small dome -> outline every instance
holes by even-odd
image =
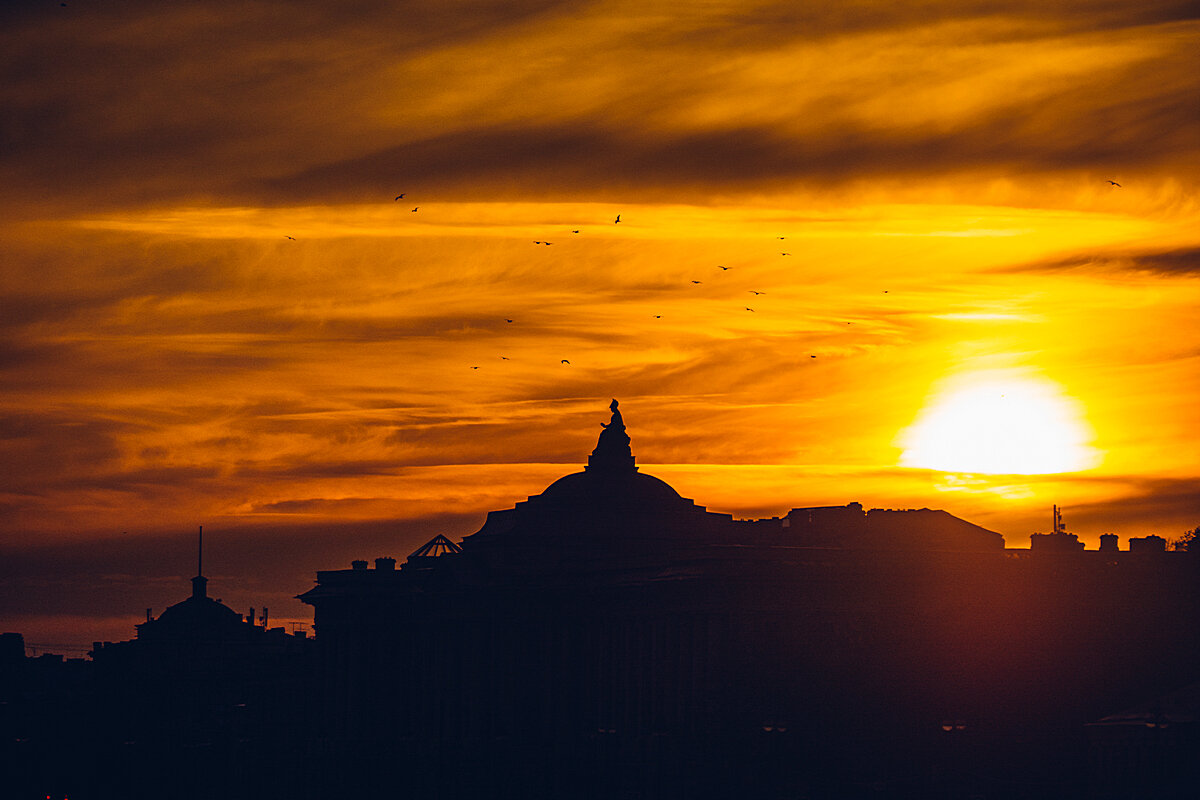
[[[137,639],[143,641],[169,641],[223,639],[242,639],[249,627],[242,623],[242,618],[238,613],[216,600],[205,597],[191,597],[166,609],[155,619],[137,625]]]
[[[156,620],[164,626],[171,626],[199,628],[218,626],[241,622],[242,618],[237,612],[214,599],[191,597],[164,610]]]

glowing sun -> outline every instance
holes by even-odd
[[[985,373],[959,378],[935,395],[911,426],[901,434],[901,465],[961,473],[1015,474],[1040,474],[1070,472],[1089,468],[1098,461],[1098,453],[1089,444],[1091,436],[1079,404],[1064,394],[1054,382],[1030,375]]]

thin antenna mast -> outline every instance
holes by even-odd
[[[193,591],[193,597],[201,599],[206,598],[206,586],[207,580],[203,575],[203,527],[199,525],[197,548],[197,575],[192,579]]]
[[[1053,508],[1053,527],[1052,532],[1056,534],[1059,533],[1065,533],[1065,527],[1062,521],[1062,512],[1056,504]]]

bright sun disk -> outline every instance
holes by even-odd
[[[1099,453],[1089,445],[1091,434],[1083,420],[1082,408],[1051,381],[1031,376],[989,375],[961,378],[939,393],[902,435],[903,447],[901,465],[958,473],[1017,474],[1045,474],[1079,471],[1095,465]]]

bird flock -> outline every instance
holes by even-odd
[[[533,244],[539,246],[553,246],[554,242],[543,240],[534,240]],[[1109,178],[1106,182],[1112,188],[1123,188],[1121,184]],[[766,295],[764,291],[751,289],[746,291],[756,297]],[[393,202],[398,202],[406,198],[406,192],[395,195]],[[732,268],[725,265],[716,265],[716,269],[726,272]],[[570,359],[564,358],[560,360],[560,365],[571,366]],[[694,285],[703,285],[703,281],[691,278],[690,283]],[[744,306],[744,311],[750,313],[756,313],[754,307]],[[621,214],[617,214],[612,223],[617,224],[621,223]],[[780,256],[785,257],[792,256],[790,251],[780,251]],[[513,324],[515,319],[509,318],[503,318],[505,324]],[[569,233],[576,235],[581,233],[581,229],[571,229]],[[414,206],[409,213],[416,213],[420,211],[420,206]],[[480,370],[480,365],[470,365],[470,370]],[[296,237],[287,234],[285,238],[292,241],[296,241]],[[776,240],[782,241],[786,240],[786,236],[775,236]],[[510,361],[508,356],[500,355],[499,360]],[[662,314],[654,314],[653,319],[662,319]],[[809,359],[817,359],[816,354],[809,354]],[[883,290],[882,294],[888,294],[889,290]],[[847,320],[846,325],[851,325],[854,323]]]
[[[536,246],[551,246],[555,243],[547,240],[533,240],[532,243]],[[723,272],[731,270],[730,266],[718,264],[715,268]],[[758,296],[766,295],[764,291],[750,289],[748,293]],[[703,285],[704,281],[696,279],[690,279],[690,285]],[[617,214],[611,223],[615,225],[621,223],[621,214]],[[568,359],[560,359],[560,365],[570,366],[572,362]],[[744,306],[744,312],[757,313],[753,307]],[[659,320],[663,319],[663,314],[655,314],[652,318]],[[582,229],[570,229],[571,234],[579,234]],[[508,318],[504,318],[505,324],[511,324],[515,320]],[[478,365],[471,365],[470,370],[477,370],[482,368]],[[505,361],[510,361],[509,357],[501,355],[499,359]],[[790,256],[791,252],[781,252],[780,256]],[[406,195],[402,194],[396,197],[397,202]],[[785,240],[785,236],[777,236],[776,240]],[[817,355],[810,355],[809,357],[815,359]]]

